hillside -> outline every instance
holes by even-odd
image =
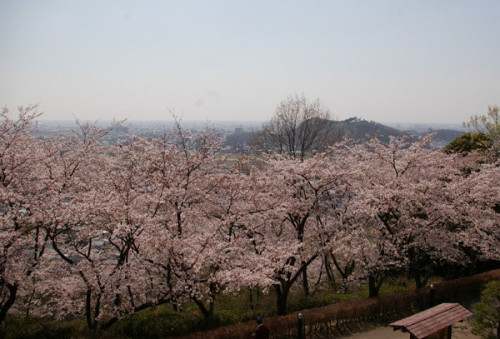
[[[363,142],[375,137],[385,143],[389,142],[390,136],[401,137],[405,135],[409,135],[418,137],[426,135],[430,133],[436,133],[430,144],[431,148],[441,149],[456,138],[464,134],[464,131],[445,129],[429,129],[424,132],[417,132],[409,130],[401,130],[383,124],[354,117],[343,121],[338,122],[341,130],[344,131],[346,137],[352,139],[357,142]]]
[[[445,129],[437,129],[439,130],[435,130],[436,134],[432,140],[431,143],[431,147],[438,149],[442,149],[443,148],[452,141],[458,137],[464,134],[466,132],[462,131]]]
[[[441,149],[456,138],[464,134],[463,131],[447,129],[437,129],[435,130],[429,129],[424,132],[417,132],[409,130],[402,130],[376,122],[353,117],[342,121],[331,121],[330,123],[338,125],[337,131],[341,131],[344,137],[352,140],[355,142],[365,142],[373,138],[377,138],[384,143],[388,143],[391,136],[399,138],[408,135],[415,137],[415,138],[426,135],[429,133],[436,133],[430,144],[430,148]],[[229,150],[240,152],[248,149],[255,132],[244,131],[242,129],[226,136],[224,146]]]
[[[339,126],[339,130],[343,131],[345,137],[353,140],[357,142],[362,142],[367,141],[375,137],[381,141],[385,143],[389,142],[390,136],[401,137],[407,133],[396,129],[376,122],[366,120],[353,117],[354,118],[347,119],[343,121],[338,122]]]

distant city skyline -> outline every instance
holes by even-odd
[[[265,121],[271,118],[278,103],[293,93],[303,93],[310,99],[318,98],[331,110],[332,118],[342,120],[355,116],[382,123],[441,123],[460,124],[474,114],[485,114],[489,105],[500,105],[500,27],[498,23],[500,0],[388,1],[260,1],[201,0],[171,1],[131,1],[0,0],[0,104],[15,112],[17,106],[38,103],[46,120],[73,120],[75,116],[83,120],[172,120],[171,112],[187,121]]]
[[[182,128],[197,129],[203,129],[207,127],[232,132],[238,132],[237,129],[246,132],[254,132],[260,130],[267,121],[219,120],[180,120]],[[420,133],[427,132],[431,130],[452,130],[465,132],[467,130],[462,123],[450,123],[424,122],[420,123],[402,122],[381,122],[370,120],[370,122],[374,122],[403,131],[414,131]],[[171,120],[129,120],[122,121],[122,126],[134,128],[142,128],[147,130],[175,128],[175,121]],[[74,129],[76,126],[76,120],[55,120],[43,119],[43,117],[36,122],[38,128],[45,129]],[[103,127],[107,127],[115,122],[111,120],[91,120],[88,122],[95,123]]]

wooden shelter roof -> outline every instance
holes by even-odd
[[[427,337],[427,336],[451,325],[456,322],[463,321],[472,315],[472,313],[457,303],[443,303],[398,321],[390,324],[395,329],[393,330],[401,329],[409,332],[419,339]]]

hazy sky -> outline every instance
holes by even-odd
[[[170,119],[169,108],[186,120],[268,120],[279,102],[292,93],[303,93],[310,98],[320,98],[338,120],[356,116],[381,122],[463,122],[472,114],[487,112],[487,105],[500,104],[500,0],[420,0],[320,1],[202,0],[198,1],[52,0],[0,0],[0,104],[14,111],[18,105],[39,103],[46,119],[111,119],[149,120]]]

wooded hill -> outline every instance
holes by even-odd
[[[376,122],[353,117],[342,121],[328,121],[336,126],[335,130],[340,132],[346,138],[351,139],[356,142],[366,142],[373,138],[378,138],[381,142],[385,143],[389,142],[390,137],[401,137],[407,135],[412,135],[418,137],[432,132],[436,133],[430,144],[431,148],[440,149],[458,137],[464,134],[464,131],[445,129],[438,129],[426,132],[417,132],[409,130],[404,131]],[[224,146],[228,147],[234,150],[240,151],[248,149],[256,132],[246,131],[239,131],[228,135],[225,139]]]

